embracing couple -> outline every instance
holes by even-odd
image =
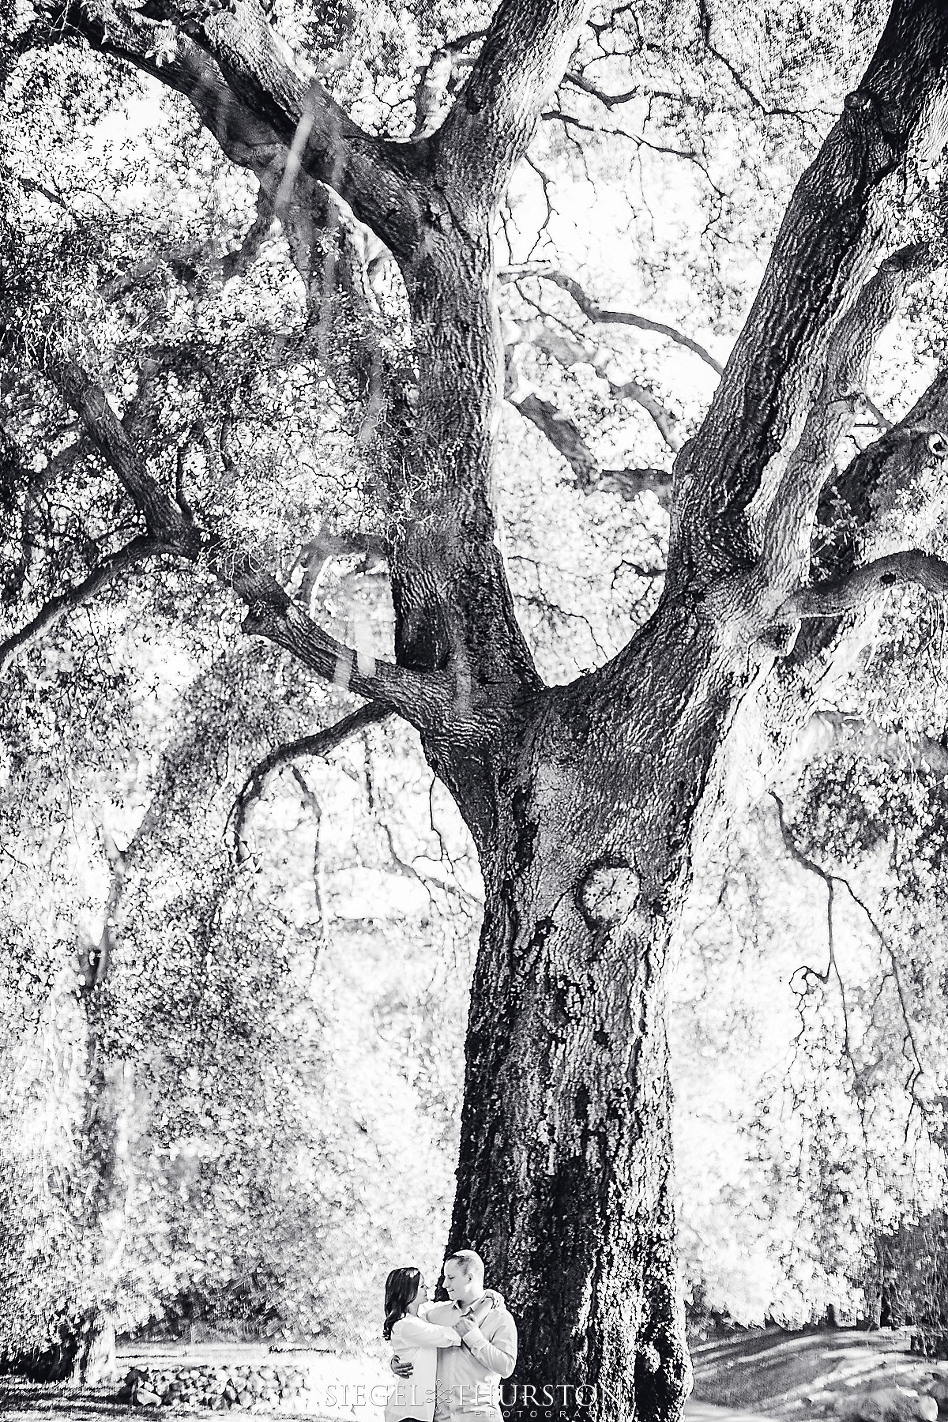
[[[517,1354],[516,1326],[500,1295],[484,1288],[484,1267],[480,1256],[471,1250],[461,1250],[446,1258],[442,1278],[449,1301],[430,1305],[426,1283],[418,1268],[393,1269],[386,1281],[383,1335],[393,1346],[392,1370],[399,1379],[385,1408],[385,1422],[464,1422],[482,1419],[500,1422],[500,1381],[513,1373]]]

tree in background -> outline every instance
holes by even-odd
[[[274,823],[252,863],[235,864],[224,830],[247,769],[274,735],[271,685],[275,660],[217,646],[204,669],[180,691],[173,715],[137,684],[137,650],[118,625],[106,661],[114,677],[105,707],[95,685],[68,680],[72,733],[58,750],[54,794],[43,794],[51,766],[27,752],[47,734],[58,697],[29,697],[31,680],[21,676],[4,721],[9,773],[4,793],[6,933],[52,902],[56,913],[8,956],[4,1020],[5,1122],[2,1345],[9,1363],[92,1382],[113,1365],[114,1336],[159,1316],[244,1326],[271,1335],[287,1328],[358,1344],[377,1331],[378,1256],[411,1253],[439,1208],[445,1226],[459,1082],[419,1016],[431,990],[445,1010],[463,1014],[463,983],[431,984],[433,945],[446,938],[413,909],[412,939],[393,952],[392,927],[371,933],[358,920],[332,919],[340,879],[395,866],[387,845],[378,870],[365,828],[354,845],[349,834],[413,792],[396,778],[360,769],[360,750],[318,795],[314,785]],[[97,815],[109,825],[113,869],[79,881],[84,835],[95,833]],[[307,720],[327,709],[322,689],[305,683],[287,698]],[[391,1195],[406,1137],[422,1176]],[[313,853],[314,801],[337,834]],[[102,928],[90,958],[81,927],[86,914]],[[376,809],[353,810],[370,779]],[[128,715],[109,725],[122,693]],[[292,729],[286,701],[277,734]],[[179,678],[190,665],[178,643]],[[46,668],[58,664],[54,636]]]
[[[688,1387],[688,1368],[675,1285],[665,1004],[667,954],[711,806],[755,770],[766,780],[845,650],[852,623],[881,589],[912,582],[939,593],[946,584],[936,536],[944,379],[840,471],[836,455],[863,416],[872,349],[915,281],[937,288],[940,153],[948,23],[935,3],[896,2],[872,55],[789,202],[756,298],[699,428],[676,452],[665,582],[594,669],[561,685],[543,680],[520,626],[499,541],[495,470],[502,371],[494,247],[507,187],[558,84],[608,108],[622,99],[586,76],[627,71],[633,95],[663,62],[689,45],[734,74],[714,14],[597,12],[585,30],[586,5],[506,0],[473,41],[443,32],[406,125],[410,65],[393,78],[392,129],[369,132],[346,109],[344,35],[361,23],[352,6],[310,24],[290,11],[280,17],[299,59],[253,0],[216,8],[154,0],[141,11],[105,0],[44,5],[12,40],[7,59],[52,41],[81,39],[130,86],[129,65],[183,95],[227,158],[222,184],[243,168],[258,182],[258,213],[241,243],[202,268],[193,167],[180,192],[189,240],[121,211],[61,225],[20,152],[10,175],[2,273],[12,478],[8,512],[24,552],[12,588],[43,550],[28,585],[36,610],[5,645],[8,657],[120,574],[153,560],[179,597],[218,581],[245,603],[244,628],[412,726],[473,834],[485,882],[484,924],[473,982],[453,1242],[478,1246],[522,1321],[521,1382],[599,1386],[602,1417],[676,1417]],[[337,637],[314,617],[322,526],[293,561],[300,523],[313,519],[313,486],[337,493],[345,550],[386,560],[394,613],[394,661],[356,625]],[[602,470],[565,421],[556,437],[581,488],[607,477],[620,495],[669,486],[656,464]],[[253,323],[269,278],[253,261],[276,214],[303,289],[276,292],[266,320]],[[669,118],[639,117],[643,144],[707,122],[713,103],[679,85]],[[152,160],[177,175],[209,152],[187,134],[184,105],[170,111]],[[673,450],[680,437],[644,384],[610,379],[609,397],[633,399]],[[534,427],[550,435],[556,412],[518,391]],[[579,362],[547,340],[544,354],[570,372]],[[163,302],[155,273],[181,284],[181,296]],[[34,98],[27,82],[18,97],[28,134]],[[579,82],[562,74],[579,42]],[[604,311],[588,298],[582,314],[595,325]],[[91,103],[96,68],[80,60]],[[560,123],[583,127],[560,99]],[[75,94],[63,83],[63,126]],[[635,563],[647,589],[656,567]]]

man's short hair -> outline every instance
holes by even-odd
[[[462,1249],[453,1253],[446,1258],[445,1263],[454,1262],[461,1268],[468,1278],[472,1278],[476,1274],[484,1275],[484,1264],[482,1258],[472,1249]]]

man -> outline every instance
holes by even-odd
[[[470,1310],[484,1295],[484,1267],[480,1256],[472,1250],[461,1250],[446,1258],[442,1280],[450,1301],[436,1305],[425,1314],[426,1321],[455,1329],[462,1337],[462,1347],[439,1348],[435,1397],[434,1422],[463,1422],[469,1418],[501,1419],[500,1400],[500,1381],[512,1374],[517,1358],[517,1332],[513,1318],[505,1307],[494,1305],[479,1327],[470,1316]],[[402,1378],[411,1376],[411,1365],[400,1363],[396,1357],[391,1364],[392,1371]]]

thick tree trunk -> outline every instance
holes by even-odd
[[[116,1339],[114,1323],[111,1317],[101,1309],[95,1309],[86,1315],[82,1324],[80,1347],[73,1372],[73,1380],[92,1385],[117,1378]]]
[[[513,1407],[526,1418],[535,1399],[572,1415],[596,1399],[595,1414],[602,1418],[677,1416],[688,1390],[688,1367],[677,1306],[672,1243],[670,1097],[663,1003],[665,928],[644,945],[622,918],[626,869],[594,870],[604,884],[610,918],[584,921],[574,908],[572,932],[555,923],[537,894],[518,892],[509,902],[509,881],[496,881],[474,986],[453,1247],[475,1243],[510,1294],[522,1335]],[[603,857],[592,834],[580,840],[591,866]],[[522,965],[511,974],[511,950],[525,947]]]
[[[95,1306],[83,1312],[67,1307],[49,1324],[49,1344],[5,1359],[3,1371],[17,1373],[37,1382],[71,1381],[90,1385],[117,1377],[115,1326],[108,1314]]]
[[[485,793],[454,777],[455,792],[468,809],[485,870],[487,905],[472,993],[458,1186],[450,1245],[476,1247],[487,1261],[490,1282],[505,1290],[520,1326],[521,1356],[508,1398],[523,1419],[537,1406],[598,1419],[675,1419],[691,1386],[675,1273],[670,1090],[664,1010],[667,947],[689,872],[695,814],[740,681],[729,659],[717,653],[713,626],[699,624],[679,607],[664,610],[608,673],[544,693],[524,715],[495,769],[491,813],[485,813]]]

